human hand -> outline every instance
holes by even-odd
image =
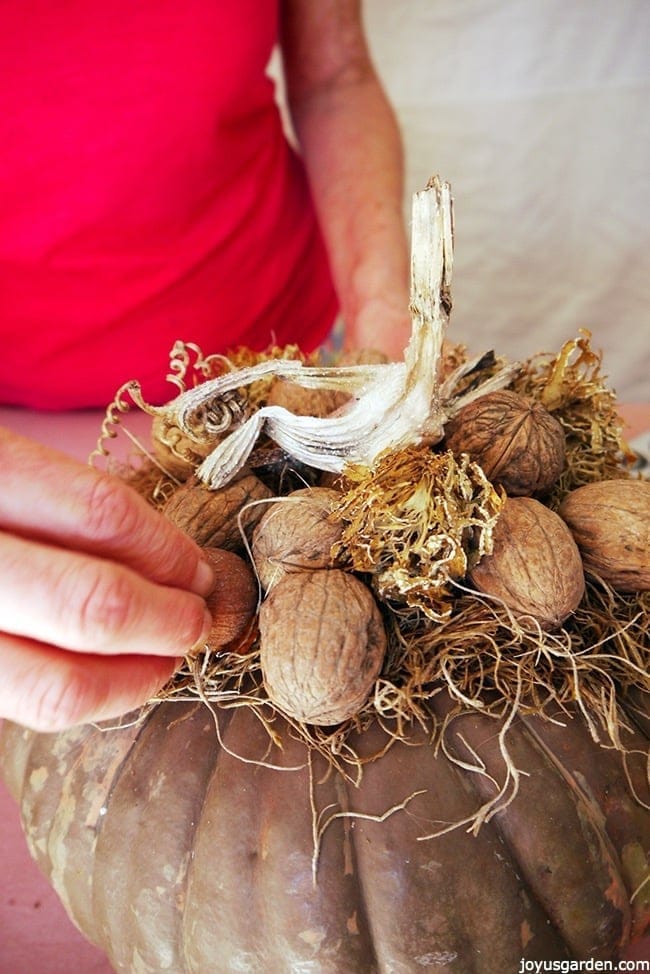
[[[410,338],[411,330],[411,320],[408,310],[408,298],[402,303],[395,300],[387,300],[378,298],[367,302],[360,308],[353,321],[346,326],[344,342],[345,349],[354,349],[371,348],[384,353],[392,361],[401,361],[404,357],[404,352]]]
[[[0,715],[41,731],[54,731],[82,722],[116,717],[142,704],[156,692],[172,674],[177,659],[204,641],[212,621],[204,600],[214,587],[215,577],[196,544],[154,510],[125,483],[6,430],[0,432]]]

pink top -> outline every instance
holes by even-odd
[[[302,165],[284,137],[272,85],[265,71],[277,34],[278,0],[29,0],[0,6],[0,402],[52,409],[107,405],[122,382],[137,377],[150,401],[168,400],[176,390],[166,382],[169,351],[177,338],[198,343],[207,354],[243,344],[256,348],[298,340],[308,350],[324,339],[336,314],[336,300]]]

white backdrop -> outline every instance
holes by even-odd
[[[365,0],[364,17],[373,55],[402,127],[407,155],[407,201],[435,172],[451,182],[455,203],[456,235],[451,339],[466,342],[476,352],[491,348],[512,358],[527,356],[541,350],[555,351],[582,326],[592,330],[594,347],[603,349],[605,370],[622,401],[650,400],[649,314],[650,310],[650,0]]]

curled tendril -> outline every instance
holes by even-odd
[[[177,340],[174,344],[170,353],[169,372],[166,379],[177,387],[181,393],[185,392],[189,384],[193,386],[202,381],[213,378],[222,373],[233,369],[233,365],[226,356],[218,354],[204,355],[200,346],[194,343]],[[190,384],[189,380],[190,370],[194,374]],[[201,375],[197,383],[197,374]]]
[[[96,446],[89,457],[89,464],[93,466],[98,459],[110,456],[106,445],[107,441],[116,439],[121,423],[121,417],[130,411],[132,405],[136,405],[145,412],[152,413],[153,408],[147,405],[142,396],[139,383],[130,380],[119,388],[112,402],[108,407],[102,423]],[[127,395],[131,401],[127,400]]]
[[[207,432],[210,436],[220,435],[228,431],[232,427],[242,424],[251,413],[246,398],[237,390],[230,390],[217,397],[213,398],[200,404],[186,417],[187,426],[189,433],[199,436]]]

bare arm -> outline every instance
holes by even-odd
[[[282,42],[289,108],[306,165],[328,251],[345,322],[348,346],[380,348],[393,357],[400,357],[411,331],[408,316],[408,248],[403,219],[403,165],[401,140],[396,120],[372,65],[362,27],[359,0],[284,0],[282,7]]]

